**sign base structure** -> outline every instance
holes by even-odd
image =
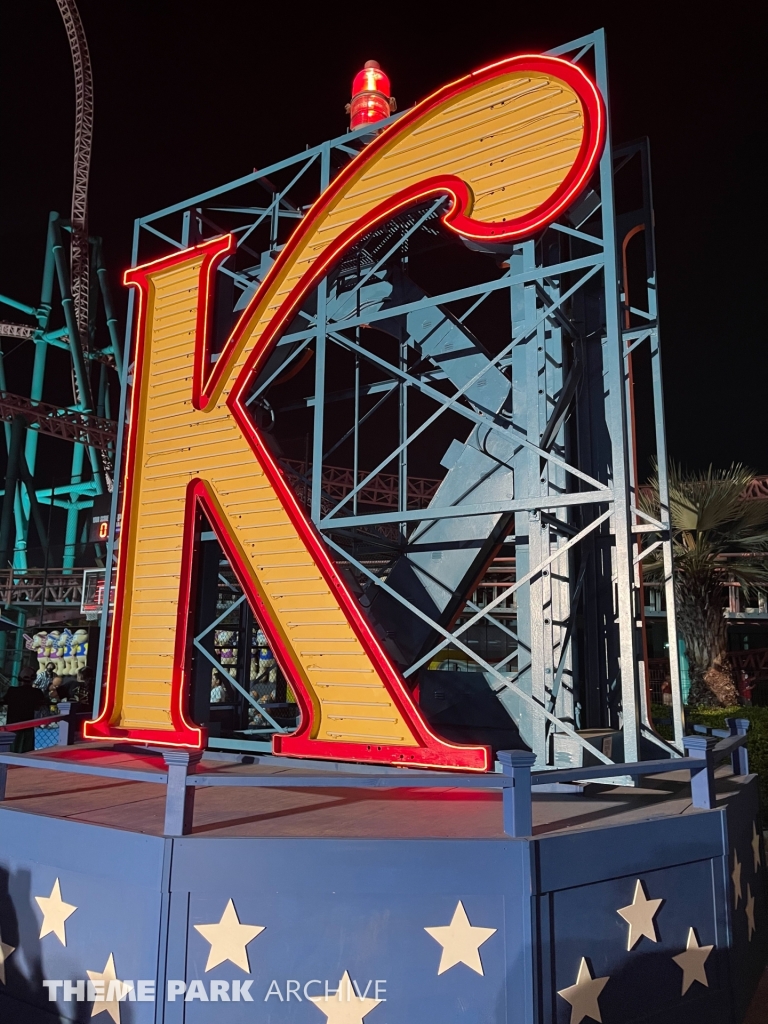
[[[608,1024],[739,1024],[766,963],[768,944],[765,871],[756,777],[718,776],[715,809],[692,809],[689,784],[673,773],[634,789],[614,787],[533,796],[533,836],[513,839],[503,832],[499,791],[457,788],[399,789],[355,785],[320,788],[318,780],[338,773],[290,767],[280,758],[249,765],[207,760],[197,769],[210,775],[280,775],[284,787],[199,787],[192,830],[180,838],[164,837],[164,785],[77,774],[11,768],[0,818],[0,1021],[30,1024],[95,1020],[120,1024],[314,1024],[464,1024],[579,1024],[595,1020]],[[151,776],[164,768],[160,756],[90,749],[87,762]],[[57,756],[85,765],[83,751],[61,748]]]

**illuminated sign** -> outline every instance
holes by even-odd
[[[99,617],[103,609],[105,585],[105,569],[86,569],[83,574],[81,605],[81,613],[89,619],[95,619]],[[113,584],[110,589],[110,608],[114,605],[115,590]]]
[[[110,537],[109,524],[112,494],[103,494],[95,497],[92,509],[88,535],[88,539],[90,543],[106,544]],[[119,515],[118,517],[118,535],[119,533]]]
[[[139,292],[135,361],[122,502],[122,534],[116,578],[116,598],[103,710],[84,730],[88,738],[117,737],[171,746],[200,747],[206,738],[187,713],[197,552],[203,512],[233,568],[301,708],[298,731],[273,737],[274,751],[299,756],[482,770],[490,766],[489,748],[452,744],[432,732],[245,408],[247,390],[301,304],[343,252],[373,227],[405,208],[441,195],[450,199],[442,216],[445,227],[464,237],[500,242],[527,237],[546,226],[575,200],[595,169],[604,139],[604,112],[597,89],[581,68],[559,58],[526,55],[500,61],[440,89],[387,128],[344,168],[300,223],[246,308],[213,367],[208,353],[216,266],[235,248],[233,237],[217,238],[127,272],[125,280]]]

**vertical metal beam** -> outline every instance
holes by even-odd
[[[12,528],[14,517],[14,507],[17,497],[17,484],[19,477],[19,467],[26,423],[22,416],[16,416],[12,422],[5,483],[5,490],[0,517],[0,567],[5,568],[9,558]],[[16,537],[17,542],[22,538]]]
[[[65,255],[61,234],[58,215],[51,215],[54,238],[53,251],[57,274],[62,306],[64,312],[77,392],[76,401],[82,411],[87,412],[91,411],[90,387],[70,288]]]
[[[321,517],[322,476],[324,425],[324,405],[327,333],[327,278],[323,278],[317,288],[317,328],[315,358],[315,395],[311,479],[312,483],[311,504],[311,518],[317,526]],[[323,192],[328,186],[330,179],[330,146],[326,143],[322,149],[320,167],[320,187]]]
[[[515,425],[522,429],[533,443],[538,444],[538,396],[537,331],[532,330],[537,318],[537,304],[535,283],[510,285],[510,309],[513,339],[518,341],[512,354],[513,414]],[[516,592],[518,649],[516,683],[526,693],[543,703],[543,664],[541,656],[541,577],[535,581],[523,584]],[[537,764],[543,767],[547,762],[545,716],[537,715],[532,705],[518,699],[511,690],[507,702],[524,740],[537,756]],[[539,533],[540,512],[515,512],[515,565],[517,579],[526,575],[531,567],[539,563],[537,536],[533,540],[538,550],[532,551],[532,536]],[[514,492],[516,497],[539,494],[539,457],[529,448],[521,445],[514,457]],[[517,245],[510,259],[510,272],[515,275],[532,271],[536,265],[535,243],[530,240]]]
[[[70,493],[70,502],[67,509],[63,561],[63,572],[71,572],[74,567],[76,552],[78,517],[77,498],[79,494],[73,489]],[[71,467],[71,485],[81,484],[84,462],[85,446],[79,443],[74,443]]]
[[[408,436],[408,389],[406,384],[401,381],[398,385],[399,411],[398,419],[400,451],[398,457],[398,511],[406,511],[408,507],[408,447],[405,442]],[[408,349],[407,341],[401,341],[399,345],[399,368],[407,371]],[[407,529],[407,523],[400,523],[401,538],[405,540]]]
[[[616,581],[622,703],[622,721],[625,760],[629,762],[639,760],[640,718],[638,712],[639,700],[634,630],[632,547],[624,375],[624,345],[620,323],[619,271],[616,248],[610,121],[607,117],[605,150],[600,163],[601,215],[605,262],[604,269],[606,333],[604,348],[607,391],[607,414],[612,450],[612,485],[614,496],[612,523],[615,559],[614,569]],[[604,31],[595,32],[595,63],[597,83],[607,107],[609,103]]]
[[[311,500],[311,516],[315,525],[319,524],[322,513],[322,474],[324,443],[325,378],[326,366],[327,322],[327,278],[323,278],[317,288],[317,318],[315,350],[315,393],[311,478],[312,483]]]
[[[28,521],[25,515],[22,488],[15,488],[15,495],[13,501],[13,517],[16,541],[14,545],[13,562],[13,567],[23,571],[27,570],[26,541]],[[12,443],[12,428],[10,423],[4,423],[4,429],[7,453],[9,457],[8,466],[10,465],[10,455]],[[0,347],[0,390],[7,391],[4,363],[2,350]],[[7,472],[5,487],[7,493],[8,489]]]
[[[112,352],[118,377],[122,377],[122,350],[118,332],[118,320],[115,314],[107,272],[102,260],[102,252],[101,239],[96,239],[97,243],[95,247],[95,268],[102,297],[107,326],[110,339]]]
[[[575,718],[570,645],[566,651],[565,643],[571,611],[570,555],[566,554],[561,560],[554,562],[542,581],[545,594],[543,609],[545,643],[543,652],[546,696],[559,718],[574,724]],[[554,320],[541,324],[541,340],[539,344],[539,421],[537,442],[543,436],[563,387],[565,375],[564,333]],[[542,494],[557,495],[567,492],[569,482],[564,469],[545,460],[542,464]],[[542,560],[563,544],[565,536],[544,520],[541,525],[542,548],[541,555]],[[543,290],[555,304],[560,296],[560,279],[548,278],[542,284]],[[561,426],[552,441],[552,447],[559,447],[561,455],[569,456],[565,427]],[[560,261],[560,238],[556,235],[544,261],[553,265]],[[559,681],[554,701],[552,695],[556,671]],[[559,515],[567,520],[569,512],[566,506]]]
[[[110,597],[116,562],[116,523],[120,506],[123,441],[125,432],[132,349],[131,345],[135,304],[135,291],[131,288],[128,295],[124,349],[125,357],[120,378],[120,399],[118,417],[118,434],[115,451],[114,483],[110,508],[109,531],[105,564],[105,578],[104,601],[100,622],[96,670],[94,701],[94,715],[98,714],[103,685],[109,628],[111,623],[110,608]],[[131,266],[137,265],[140,233],[140,219],[135,219]]]
[[[673,745],[683,755],[685,729],[680,658],[680,647],[677,626],[674,586],[672,540],[669,501],[668,469],[662,369],[658,320],[659,315],[656,272],[655,227],[649,145],[646,141],[640,152],[645,212],[646,263],[650,272],[646,284],[648,314],[657,324],[649,338],[653,395],[655,437],[660,501],[660,520],[668,532],[662,537],[662,549],[665,583],[665,593],[674,738]]]
[[[663,386],[658,332],[654,331],[650,340],[652,377],[656,431],[656,452],[658,472],[660,511],[660,519],[666,531],[662,539],[662,550],[664,573],[664,590],[665,594],[674,735],[674,745],[681,755],[684,751],[684,736],[685,730],[676,611],[668,478],[668,457],[666,445],[663,399]]]
[[[360,356],[356,352],[355,359],[353,422],[353,486],[357,484],[359,477],[359,437],[360,415]],[[358,493],[356,490],[353,497],[353,515],[358,515]],[[356,328],[356,339],[358,346],[360,343],[360,329]],[[360,302],[358,296],[358,316]]]
[[[23,637],[27,616],[25,611],[19,609],[17,611],[18,629],[15,634],[10,675],[14,686],[17,684],[22,664],[24,647],[24,641]]]

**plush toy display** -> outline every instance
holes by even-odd
[[[35,652],[38,660],[40,672],[44,671],[46,665],[53,662],[56,674],[60,676],[75,676],[80,669],[86,666],[88,653],[88,630],[80,628],[73,633],[69,628],[61,630],[40,631],[32,636],[24,634],[25,645],[27,649]]]

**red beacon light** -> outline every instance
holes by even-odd
[[[350,129],[354,130],[377,122],[387,118],[396,110],[396,100],[390,94],[390,79],[381,69],[377,61],[370,59],[355,77],[353,81],[351,102],[346,105],[346,109],[350,116]]]

